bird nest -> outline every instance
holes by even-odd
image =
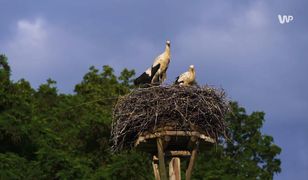
[[[154,86],[152,87],[135,89],[128,94],[120,98],[114,108],[113,115],[112,131],[113,151],[117,151],[127,148],[131,148],[139,135],[145,132],[154,132],[158,129],[166,126],[171,127],[175,130],[188,131],[198,131],[216,139],[220,136],[225,136],[226,132],[226,125],[224,118],[229,109],[229,107],[225,92],[221,89],[217,89],[209,86],[200,87],[192,86],[187,87],[173,86]]]

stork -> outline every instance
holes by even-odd
[[[181,86],[186,86],[193,85],[195,82],[195,72],[194,65],[190,65],[189,70],[186,72],[182,74],[176,78],[175,84],[177,84]]]
[[[166,73],[168,66],[170,62],[170,41],[166,41],[166,44],[165,51],[157,57],[155,59],[153,65],[149,68],[142,74],[137,78],[134,80],[134,84],[136,85],[149,84],[161,84],[165,81],[167,76]]]

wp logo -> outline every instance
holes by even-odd
[[[288,23],[294,20],[294,17],[291,15],[278,15],[278,19],[280,23],[281,24]]]

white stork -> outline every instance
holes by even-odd
[[[186,72],[182,74],[176,78],[175,84],[179,84],[181,87],[182,85],[185,86],[193,85],[195,82],[195,72],[194,65],[190,65],[189,70]]]
[[[165,51],[156,58],[155,59],[153,65],[149,68],[142,74],[137,78],[134,80],[134,84],[136,85],[147,84],[154,84],[158,83],[160,84],[164,82],[166,78],[166,72],[168,68],[168,66],[170,62],[170,41],[166,41],[166,46]]]

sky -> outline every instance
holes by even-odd
[[[193,1],[173,0],[144,1],[140,0],[123,1],[119,0],[106,1],[96,0],[83,1],[65,0],[41,1],[37,0],[0,0],[0,52],[8,56],[12,71],[12,78],[16,81],[23,78],[31,82],[32,86],[37,87],[49,78],[56,80],[59,93],[72,93],[75,85],[81,81],[83,76],[93,64],[99,69],[104,65],[111,65],[117,74],[124,68],[135,69],[138,76],[142,73],[164,49],[165,41],[171,40],[171,60],[168,72],[167,83],[172,83],[179,74],[186,71],[190,64],[195,64],[198,84],[207,84],[224,88],[231,100],[238,101],[241,106],[245,107],[248,113],[255,111],[264,111],[266,120],[262,132],[274,136],[274,142],[282,148],[282,152],[279,157],[282,161],[282,173],[275,175],[275,179],[282,180],[294,179],[301,180],[307,179],[308,175],[308,95],[308,49],[308,10],[308,0],[240,0],[236,1],[222,0],[197,0]],[[288,23],[280,24],[278,15],[292,16],[293,20]]]

